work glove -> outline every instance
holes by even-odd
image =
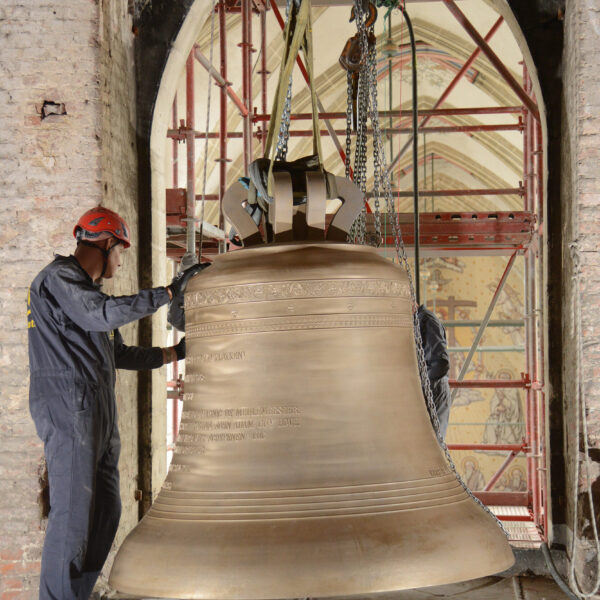
[[[185,290],[190,279],[205,268],[211,265],[208,263],[204,263],[195,265],[183,271],[174,277],[172,283],[168,286],[171,290],[173,296],[168,308],[167,319],[168,323],[180,331],[185,331],[184,294]]]
[[[167,318],[168,323],[170,324],[178,330],[183,332],[185,329],[185,316],[183,300],[183,296],[178,296],[173,298],[169,305],[168,309]]]
[[[210,264],[208,262],[203,264],[197,264],[192,266],[177,274],[168,286],[171,291],[172,297],[173,302],[177,296],[183,296],[188,283],[191,278]]]
[[[181,338],[181,339],[178,343],[178,344],[173,347],[176,353],[177,359],[178,361],[184,359],[186,355],[186,347],[185,336]]]

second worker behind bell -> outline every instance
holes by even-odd
[[[448,425],[452,399],[449,385],[448,374],[450,365],[445,330],[439,318],[430,310],[421,304],[418,309],[417,314],[429,380],[442,438],[445,439]]]

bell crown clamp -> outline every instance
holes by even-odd
[[[223,199],[223,213],[235,229],[241,241],[245,247],[271,242],[308,241],[325,241],[345,242],[352,226],[363,205],[363,193],[355,184],[343,177],[332,177],[319,172],[304,172],[306,202],[294,207],[294,190],[292,186],[292,178],[289,172],[281,171],[272,174],[271,181],[273,196],[265,218],[265,228],[266,238],[244,206],[248,199],[248,191],[241,182],[234,183],[228,190]],[[337,191],[336,196],[342,203],[327,227],[326,220],[328,178],[333,180]]]

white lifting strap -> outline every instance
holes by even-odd
[[[234,227],[237,234],[244,246],[252,246],[263,242],[262,236],[257,226],[249,214],[241,204],[247,199],[247,189],[238,181],[231,185],[223,197],[222,210],[225,217]]]

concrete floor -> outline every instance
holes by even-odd
[[[443,586],[437,586],[369,596],[361,596],[359,600],[438,600],[446,598],[452,598],[458,600],[563,600],[567,597],[560,589],[553,580],[538,576],[503,577],[494,576]]]

